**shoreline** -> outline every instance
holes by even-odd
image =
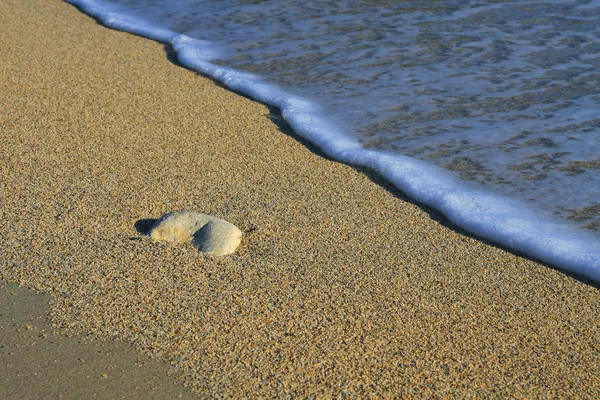
[[[245,72],[212,63],[212,55],[215,51],[210,44],[197,44],[193,38],[129,17],[104,6],[97,0],[69,0],[69,2],[102,25],[113,29],[131,33],[163,44],[168,55],[177,54],[173,63],[209,78],[235,92],[265,105],[278,108],[278,117],[283,118],[294,130],[294,135],[320,148],[322,153],[334,160],[351,166],[368,169],[389,182],[420,205],[434,208],[453,224],[484,240],[542,263],[546,263],[567,273],[579,276],[585,280],[600,281],[600,248],[597,237],[585,229],[578,228],[565,219],[552,217],[546,212],[541,212],[523,200],[498,193],[485,187],[472,186],[468,182],[451,175],[445,169],[417,159],[399,154],[387,154],[366,148],[337,130],[327,119],[313,112],[311,103],[287,93],[284,89],[262,81],[261,77],[244,77]]]
[[[527,397],[600,395],[598,346],[600,342],[599,291],[560,272],[459,233],[433,219],[429,213],[395,195],[354,168],[315,155],[293,137],[282,133],[266,107],[224,89],[209,80],[170,63],[161,44],[99,25],[73,7],[57,0],[42,3],[8,0],[0,14],[7,33],[1,39],[7,55],[0,65],[4,97],[1,101],[0,195],[2,214],[0,220],[0,278],[53,295],[49,314],[58,331],[126,341],[143,353],[167,360],[181,370],[184,381],[204,396],[312,396],[316,395],[435,396],[481,395]],[[217,259],[199,254],[191,247],[157,245],[135,231],[135,222],[182,209],[209,213],[232,222],[247,232],[236,255]]]

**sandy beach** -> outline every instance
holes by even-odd
[[[393,397],[600,398],[600,293],[594,285],[475,238],[446,223],[441,216],[410,201],[374,175],[322,157],[318,150],[296,138],[274,110],[238,95],[170,61],[163,44],[106,28],[62,1],[5,0],[0,3],[1,44],[0,81],[0,279],[48,295],[47,315],[57,335],[78,335],[107,344],[115,341],[165,365],[164,382],[176,381],[166,373],[171,364],[179,380],[202,398],[311,397]],[[190,245],[156,244],[142,233],[149,221],[175,209],[209,213],[234,223],[246,233],[236,254],[219,258],[200,254]],[[138,398],[132,384],[126,386],[123,398]],[[11,393],[11,379],[0,382],[0,393]],[[22,398],[34,398],[23,385]],[[60,347],[64,353],[78,344],[74,343]],[[6,370],[7,357],[0,357],[0,366]],[[36,349],[27,353],[36,362]],[[4,312],[0,325],[8,327]]]

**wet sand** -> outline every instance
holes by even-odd
[[[6,0],[0,4],[2,56],[0,60],[0,278],[50,295],[49,318],[59,334],[85,335],[94,340],[117,340],[178,369],[181,381],[195,389],[200,397],[459,397],[600,397],[600,294],[595,286],[459,232],[436,214],[419,207],[367,173],[327,159],[294,137],[276,113],[170,62],[161,44],[103,27],[66,3]],[[208,213],[230,221],[246,232],[236,255],[219,258],[201,255],[191,246],[158,245],[142,234],[148,221],[170,211],[185,209]]]
[[[90,399],[94,398],[111,399],[192,399],[197,397],[191,389],[179,384],[175,369],[163,362],[151,359],[141,354],[126,343],[95,339],[81,335],[67,337],[53,330],[47,318],[47,305],[50,296],[22,288],[15,284],[0,283],[0,399]]]

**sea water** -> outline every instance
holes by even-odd
[[[209,76],[260,101],[279,107],[292,129],[340,161],[371,168],[412,197],[443,212],[450,220],[471,232],[564,269],[600,281],[600,5],[599,0],[540,0],[518,1],[484,0],[420,1],[396,0],[67,0],[111,27],[131,32],[169,44],[183,65]]]

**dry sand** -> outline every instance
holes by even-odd
[[[108,29],[61,1],[3,0],[0,4],[1,47],[0,70],[0,277],[51,294],[50,316],[57,330],[125,341],[144,353],[161,357],[179,367],[185,381],[203,397],[311,396],[367,397],[463,397],[600,397],[600,294],[596,287],[461,233],[365,173],[323,158],[293,137],[275,113],[169,62],[162,44]],[[180,208],[214,214],[248,231],[237,254],[219,259],[201,255],[191,246],[158,245],[136,231],[146,220]]]

